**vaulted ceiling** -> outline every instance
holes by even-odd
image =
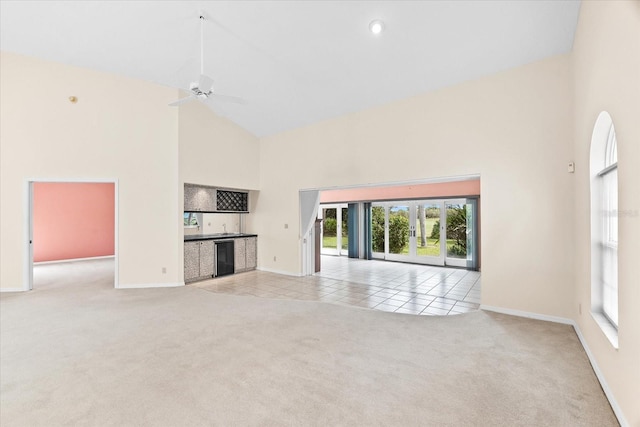
[[[200,75],[200,13],[205,15],[204,38],[205,73],[213,78],[215,92],[244,98],[248,104],[243,105],[210,98],[206,103],[219,115],[226,117],[257,136],[264,136],[441,88],[570,51],[572,46],[580,5],[578,1],[505,0],[493,1],[121,1],[4,1],[0,1],[0,46],[2,50],[141,79],[176,88],[185,88]],[[369,24],[374,18],[384,21],[384,31],[375,37],[369,30]]]

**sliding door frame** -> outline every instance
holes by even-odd
[[[321,228],[321,254],[325,255],[348,256],[348,249],[342,249],[342,231],[343,227],[342,220],[342,209],[348,209],[348,203],[339,203],[337,204],[319,204],[318,218],[322,219]],[[323,245],[324,237],[324,209],[336,209],[336,248],[331,247],[326,249]]]
[[[458,204],[467,206],[471,200],[478,200],[477,196],[458,198],[443,198],[391,201],[371,202],[371,208],[380,207],[384,208],[384,253],[372,251],[372,258],[392,261],[423,264],[439,266],[448,266],[470,268],[476,268],[478,264],[478,230],[479,224],[477,211],[478,203],[471,203],[474,209],[471,221],[473,227],[469,230],[467,219],[467,239],[471,238],[475,246],[471,246],[472,253],[463,258],[449,256],[447,245],[447,206]],[[418,255],[418,249],[416,225],[418,208],[421,205],[437,205],[440,211],[439,223],[440,227],[439,256]],[[389,248],[389,238],[390,210],[392,206],[408,207],[409,230],[408,245],[408,254],[391,254]],[[425,233],[429,235],[432,230],[425,229]]]

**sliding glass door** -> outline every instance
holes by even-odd
[[[415,221],[412,221],[414,212],[410,203],[399,203],[388,206],[388,218],[386,248],[386,259],[398,261],[408,261],[415,256],[414,247],[411,243],[415,230],[412,225]]]
[[[415,241],[416,249],[417,262],[435,265],[444,265],[444,243],[439,237],[440,233],[441,215],[443,210],[441,201],[417,201],[415,226],[416,230],[416,237]]]
[[[444,231],[446,242],[446,265],[465,267],[467,259],[467,212],[465,200],[450,200],[445,202],[446,227]]]
[[[349,214],[348,205],[344,204],[338,205],[321,205],[319,212],[319,217],[321,214],[322,226],[321,253],[331,255],[348,255],[348,220]]]
[[[376,203],[372,203],[371,210],[371,232],[370,234],[371,238],[372,258],[379,259],[384,259],[387,252],[388,227],[387,226],[388,210],[384,204]]]
[[[372,250],[374,258],[437,265],[447,265],[473,268],[477,268],[477,201],[473,199],[458,199],[454,200],[425,200],[417,201],[372,203],[371,226]]]

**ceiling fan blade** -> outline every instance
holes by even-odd
[[[244,99],[239,97],[221,94],[216,93],[212,93],[214,94],[210,95],[210,99],[219,100],[238,104],[242,105],[246,105],[249,103]]]
[[[201,92],[206,93],[210,92],[213,88],[213,79],[210,77],[203,74],[202,74],[198,82],[198,88]]]
[[[191,95],[191,96],[186,97],[175,101],[167,105],[174,107],[177,106],[179,106],[186,103],[187,102],[197,99],[195,96]]]

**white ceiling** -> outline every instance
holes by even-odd
[[[580,6],[578,1],[505,0],[495,1],[103,1],[4,1],[0,3],[0,48],[4,50],[137,78],[176,88],[186,88],[199,74],[199,11],[203,10],[208,19],[205,28],[205,73],[214,78],[216,92],[242,97],[249,102],[245,106],[216,100],[209,102],[211,109],[258,136],[264,136],[448,86],[571,50]],[[387,27],[382,35],[375,37],[367,29],[372,19],[382,19]]]

